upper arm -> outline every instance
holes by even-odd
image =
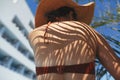
[[[113,50],[107,42],[101,35],[97,33],[98,47],[98,53],[97,54],[98,58],[102,64],[110,73],[116,80],[120,79],[120,75],[119,77],[120,73],[120,60],[114,52]]]

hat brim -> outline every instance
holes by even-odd
[[[83,22],[87,24],[90,24],[93,17],[94,11],[94,4],[95,6],[94,2],[91,2],[87,4],[83,5],[79,5],[71,0],[41,0],[40,4],[39,4],[36,12],[35,21],[35,28],[45,24],[47,24],[47,18],[45,16],[46,13],[57,9],[61,7],[66,6],[74,8],[77,15],[77,17],[78,21]]]

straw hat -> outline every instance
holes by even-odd
[[[78,21],[83,22],[87,24],[90,24],[94,13],[94,2],[91,2],[83,5],[79,5],[73,1],[71,0],[41,0],[39,5],[38,6],[35,18],[35,27],[38,27],[42,25],[47,24],[47,19],[44,15],[49,12],[57,9],[61,7],[66,6],[74,8],[75,11],[77,15]]]

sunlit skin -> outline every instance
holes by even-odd
[[[80,64],[85,63],[94,62],[96,57],[97,56],[103,65],[111,74],[115,79],[116,80],[120,80],[120,59],[116,56],[114,52],[102,36],[89,26],[84,23],[76,21],[73,21],[71,14],[69,18],[65,18],[61,17],[62,18],[56,18],[61,22],[56,22],[49,24],[51,25],[46,24],[35,29],[30,33],[29,38],[32,47],[33,47],[35,59],[35,63],[37,67],[51,66],[64,65],[69,65]],[[90,74],[69,73],[61,73],[63,74],[55,73],[49,73],[45,74],[37,76],[37,80],[95,80],[95,73],[94,75]],[[47,25],[48,27],[46,35],[45,34],[44,36],[46,27]]]

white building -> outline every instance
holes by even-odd
[[[32,50],[29,44],[27,37],[28,33],[34,28],[34,23],[33,21],[34,17],[31,12],[30,9],[27,4],[25,0],[0,0],[0,80],[35,80],[35,72],[34,55]]]

